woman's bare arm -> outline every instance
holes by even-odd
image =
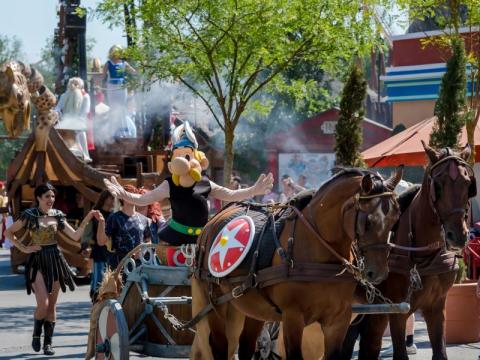
[[[40,246],[36,245],[25,246],[16,238],[15,233],[25,227],[26,223],[26,220],[16,220],[10,227],[6,229],[5,234],[9,239],[11,239],[13,245],[19,250],[24,253],[31,253],[37,251],[38,251],[42,248]]]
[[[86,225],[89,223],[94,216],[97,216],[98,210],[91,210],[83,220],[79,227],[75,230],[70,226],[66,220],[64,224],[64,229],[62,230],[65,234],[71,238],[76,241],[80,240],[85,230]]]

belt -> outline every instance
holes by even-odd
[[[43,247],[46,246],[57,245],[57,242],[56,241],[52,242],[38,242],[32,241],[31,245],[35,245]]]
[[[112,78],[114,79],[109,79],[108,83],[113,84],[123,84],[125,81],[125,79],[121,78]]]
[[[186,235],[198,236],[201,232],[203,228],[204,227],[196,227],[184,225],[176,221],[172,218],[171,218],[168,225],[173,229],[176,231]]]

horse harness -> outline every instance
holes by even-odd
[[[446,250],[446,242],[444,237],[443,222],[439,215],[435,205],[437,198],[435,187],[435,179],[438,175],[433,175],[433,170],[440,165],[452,160],[457,162],[470,170],[471,183],[468,190],[468,198],[476,196],[476,183],[474,173],[472,167],[461,158],[450,154],[450,149],[447,148],[447,156],[433,164],[429,169],[428,175],[429,187],[429,202],[432,210],[439,222],[442,229],[442,234],[443,240],[434,242],[425,246],[416,246],[416,241],[412,223],[412,215],[411,206],[409,206],[408,212],[408,222],[409,230],[408,237],[410,241],[410,246],[405,246],[392,243],[390,245],[392,249],[396,249],[408,252],[408,256],[397,253],[390,254],[389,263],[390,271],[403,274],[410,274],[411,281],[408,298],[410,297],[411,291],[422,290],[421,276],[435,275],[443,273],[457,270],[458,266],[456,263],[456,253]],[[456,213],[466,214],[466,208],[454,208],[446,215],[448,217]],[[435,251],[424,256],[415,256],[416,252]],[[413,202],[420,192],[419,190],[412,201]]]
[[[355,238],[352,244],[352,251],[357,262],[356,266],[337,252],[321,235],[317,227],[295,206],[290,204],[284,205],[273,205],[254,204],[254,205],[268,208],[268,214],[267,222],[271,222],[277,254],[282,258],[282,263],[258,270],[257,263],[262,237],[261,235],[257,243],[252,261],[247,275],[225,278],[218,278],[213,276],[206,270],[202,266],[206,251],[205,244],[201,245],[194,273],[196,278],[207,281],[210,285],[209,297],[209,304],[187,323],[183,325],[182,329],[190,328],[196,324],[216,306],[221,305],[240,297],[248,291],[254,289],[275,309],[278,314],[282,312],[260,289],[284,282],[321,282],[325,281],[346,282],[358,281],[363,285],[368,287],[367,291],[384,299],[376,288],[363,277],[361,266],[357,266],[362,263],[359,255],[366,247],[380,246],[380,244],[368,244],[363,246],[358,243],[362,222],[369,214],[360,207],[360,201],[375,198],[396,196],[394,192],[386,191],[373,195],[361,195],[357,193],[351,200],[356,211],[355,230]],[[296,262],[293,256],[296,224],[298,220],[303,224],[313,236],[341,262],[334,264],[307,262]],[[275,217],[281,212],[288,212],[287,221],[293,221],[292,230],[287,242],[287,251],[282,247],[275,231]],[[219,285],[223,284],[232,286],[232,290],[214,299],[212,285]],[[237,203],[248,207],[253,204],[237,202]],[[377,206],[381,206],[381,202]]]

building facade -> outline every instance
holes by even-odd
[[[309,188],[316,188],[331,175],[330,170],[335,166],[335,156],[334,152],[335,140],[335,129],[339,114],[339,108],[332,108],[302,122],[291,128],[274,133],[267,139],[266,147],[269,171],[273,173],[275,178],[275,183],[279,184],[283,175],[288,175],[296,182],[301,174],[306,177],[306,181]],[[392,129],[386,126],[366,118],[362,121],[363,139],[362,150],[370,147],[391,136]]]
[[[434,115],[434,106],[440,90],[441,81],[446,69],[446,62],[451,55],[449,49],[441,46],[436,42],[445,32],[438,30],[410,33],[392,37],[393,46],[391,54],[391,66],[386,69],[386,75],[381,77],[387,90],[387,101],[392,104],[392,128],[407,128]],[[467,51],[478,46],[480,33],[469,28],[462,28],[460,32],[465,41],[465,47]],[[470,81],[471,71],[469,64],[466,69],[468,81],[467,85],[468,95],[470,95],[473,83]]]

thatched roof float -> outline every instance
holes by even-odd
[[[35,107],[37,114],[34,129],[21,150],[9,166],[7,173],[7,192],[12,213],[15,220],[24,208],[30,207],[35,202],[33,191],[35,187],[47,181],[58,187],[63,187],[70,193],[77,192],[83,196],[83,209],[79,210],[85,214],[90,209],[104,187],[103,178],[110,175],[96,170],[77,158],[69,149],[60,135],[53,127],[58,121],[58,115],[53,109],[57,101],[55,97],[43,83],[43,77],[39,72],[25,64],[13,61],[9,61],[0,66],[0,115],[10,136],[17,137],[30,127],[30,112],[31,102]],[[58,236],[59,245],[70,266],[78,267],[81,275],[86,275],[89,270],[89,260],[80,255],[80,245],[59,231]],[[17,265],[24,263],[27,256],[14,248],[11,253],[13,271],[17,271]],[[82,216],[77,210],[77,218]]]
[[[35,187],[47,181],[56,186],[72,186],[84,197],[84,212],[88,211],[96,201],[100,193],[104,189],[103,178],[112,175],[98,171],[77,158],[68,148],[56,130],[52,128],[49,132],[45,151],[37,151],[35,141],[35,135],[31,134],[21,150],[9,166],[7,176],[7,192],[15,219],[26,204],[34,202],[33,191]],[[59,231],[58,236],[58,242],[69,264],[78,268],[83,272],[88,272],[88,260],[79,255],[81,245]],[[25,256],[14,249],[12,253],[12,267],[25,262]]]

